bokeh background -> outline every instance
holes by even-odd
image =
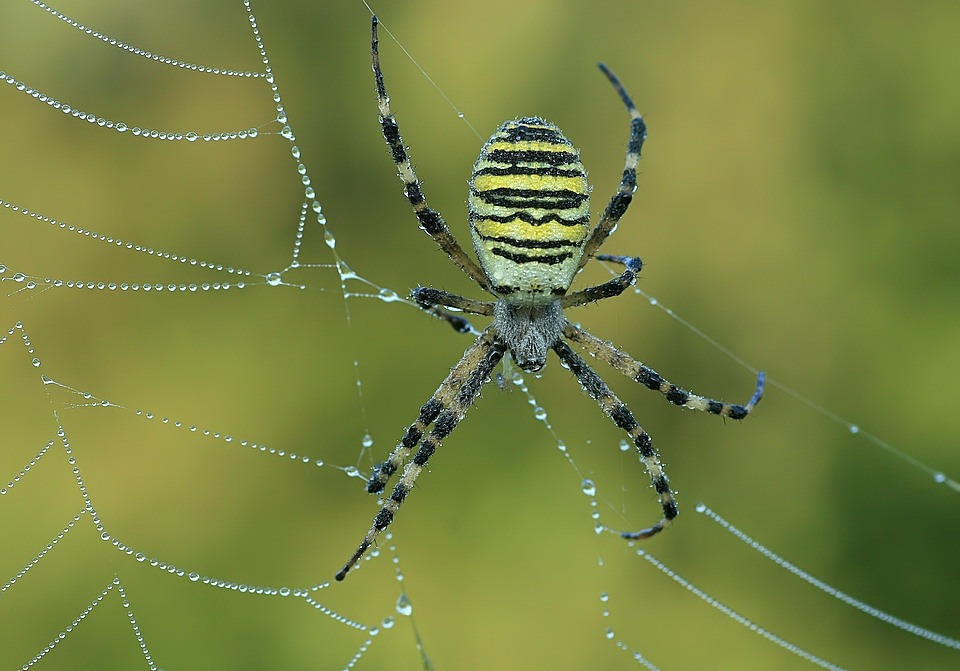
[[[598,211],[619,180],[628,125],[623,108],[594,64],[608,62],[632,93],[650,128],[636,200],[604,251],[643,256],[642,289],[790,389],[829,411],[821,414],[772,384],[756,415],[742,425],[678,410],[609,371],[599,370],[652,434],[678,493],[682,514],[674,528],[644,546],[688,580],[764,627],[841,666],[860,669],[957,668],[959,654],[889,628],[792,579],[692,512],[700,500],[812,574],[886,611],[948,635],[959,636],[960,495],[830,418],[833,412],[955,479],[960,475],[960,346],[960,5],[941,3],[422,2],[375,4],[383,21],[484,138],[505,118],[538,114],[559,125],[583,152]],[[258,287],[193,293],[56,290],[32,297],[3,282],[3,328],[22,321],[35,353],[28,354],[16,335],[0,347],[0,481],[10,481],[55,434],[57,409],[100,517],[111,533],[139,551],[194,571],[250,584],[305,586],[327,581],[359,541],[377,507],[357,478],[238,447],[240,438],[362,471],[391,448],[469,341],[407,305],[354,297],[345,306],[336,272],[318,268],[284,276],[308,289]],[[491,387],[434,459],[392,528],[405,581],[398,584],[388,553],[316,598],[338,612],[364,623],[378,623],[405,589],[426,651],[438,668],[631,668],[635,663],[605,632],[665,669],[801,669],[809,664],[749,633],[649,566],[612,535],[596,536],[581,483],[523,393]],[[303,188],[287,141],[276,135],[221,143],[149,141],[77,121],[5,86],[0,87],[0,198],[89,230],[176,254],[266,274],[290,262]],[[294,132],[343,260],[359,275],[401,294],[420,283],[481,297],[415,225],[379,134],[369,61],[369,13],[361,2],[252,3]],[[0,663],[8,668],[26,663],[118,576],[155,661],[167,669],[342,668],[365,637],[302,603],[205,588],[128,558],[103,543],[87,518],[0,598]],[[0,69],[85,112],[148,128],[215,133],[266,124],[276,114],[265,83],[162,66],[98,42],[23,0],[0,5]],[[62,0],[55,9],[129,44],[180,60],[240,70],[261,69],[242,3],[223,0],[153,4]],[[481,141],[388,36],[380,47],[392,102],[429,199],[466,244],[466,182]],[[602,520],[617,527],[645,527],[659,514],[646,477],[615,428],[556,363],[529,387],[581,470],[598,484]],[[741,403],[752,393],[753,375],[638,295],[583,308],[573,317],[688,389]],[[34,276],[88,281],[187,283],[236,279],[73,235],[0,209],[0,263]],[[83,506],[63,450],[57,444],[0,501],[0,579],[14,576]],[[136,668],[145,661],[115,592],[36,668]],[[398,615],[356,665],[372,669],[417,669],[421,662],[409,621]],[[126,407],[72,409],[62,388],[41,384],[32,357],[52,379]],[[235,437],[230,443],[140,418],[135,408]],[[333,262],[313,222],[303,237],[302,262]],[[590,269],[583,281],[602,281],[603,269]]]

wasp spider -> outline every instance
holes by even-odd
[[[376,16],[372,22],[372,59],[382,131],[419,224],[460,269],[496,300],[477,301],[428,287],[417,287],[411,296],[422,308],[444,318],[460,331],[470,331],[467,321],[443,308],[493,318],[421,409],[420,414],[385,461],[376,466],[367,486],[368,493],[382,493],[391,477],[406,463],[402,474],[357,549],[335,578],[341,581],[390,523],[440,442],[455,429],[504,355],[508,353],[522,370],[532,373],[543,368],[551,348],[614,423],[630,435],[662,506],[662,518],[650,528],[621,534],[630,539],[648,538],[666,528],[678,514],[678,507],[650,438],[624,404],[565,340],[572,341],[625,376],[663,395],[671,403],[738,420],[747,416],[762,397],[765,376],[759,372],[754,396],[744,405],[723,403],[678,388],[635,359],[566,320],[563,310],[621,294],[634,283],[641,266],[640,258],[596,254],[630,204],[636,187],[636,170],[646,133],[644,120],[616,76],[604,64],[599,65],[625,104],[631,119],[629,143],[621,182],[595,227],[589,224],[589,186],[578,152],[556,126],[535,116],[504,122],[483,147],[473,169],[469,197],[469,223],[479,266],[462,250],[438,212],[428,207],[391,110],[379,61]],[[592,257],[624,267],[622,274],[603,284],[568,293],[573,278]]]

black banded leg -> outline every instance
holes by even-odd
[[[504,349],[498,342],[493,328],[489,326],[454,368],[438,389],[434,396],[421,410],[421,416],[406,432],[403,439],[387,460],[378,467],[368,485],[368,491],[379,492],[420,439],[427,425],[435,422],[434,427],[422,441],[418,450],[406,465],[400,479],[374,519],[369,530],[353,555],[336,575],[336,580],[342,580],[374,542],[377,537],[392,521],[397,511],[442,440],[452,432],[479,394],[481,388],[504,355]]]
[[[611,198],[602,216],[585,245],[579,268],[583,267],[597,251],[616,226],[628,207],[637,188],[636,175],[642,148],[647,132],[644,120],[619,80],[604,64],[600,62],[599,67],[612,84],[626,106],[631,118],[630,135],[621,182],[616,192]]]
[[[379,59],[377,30],[378,20],[375,15],[372,19],[372,40],[371,44],[372,68],[375,76],[381,127],[384,138],[390,150],[404,186],[404,191],[418,219],[421,228],[431,236],[456,265],[483,288],[487,289],[489,284],[486,276],[476,263],[464,252],[450,232],[442,216],[428,206],[399,131],[398,125],[391,111],[389,98],[386,92]]]
[[[567,365],[590,395],[597,401],[604,413],[608,415],[617,426],[629,434],[638,451],[660,501],[663,513],[662,519],[652,526],[636,532],[624,532],[620,534],[625,538],[634,539],[648,538],[665,529],[678,514],[678,507],[669,486],[668,479],[664,472],[649,435],[643,430],[627,407],[623,404],[589,365],[561,339],[552,346],[562,361]]]
[[[465,353],[461,359],[450,371],[429,401],[421,407],[419,417],[405,432],[400,442],[389,455],[385,461],[376,465],[367,485],[367,491],[371,493],[379,493],[383,491],[390,478],[403,464],[413,449],[420,441],[427,429],[455,400],[467,381],[471,378],[474,370],[481,366],[482,362],[497,337],[489,326]]]
[[[418,287],[411,292],[411,298],[424,310],[446,321],[457,331],[461,333],[475,332],[469,321],[461,315],[444,310],[440,306],[449,307],[467,313],[492,316],[493,312],[493,303],[478,301],[440,290],[427,287]]]
[[[599,285],[568,294],[561,299],[561,307],[565,309],[620,295],[624,291],[635,283],[638,274],[642,266],[642,260],[637,257],[604,255],[595,255],[598,260],[621,264],[625,267],[623,273],[614,279]]]
[[[592,334],[569,323],[564,330],[564,335],[570,340],[579,344],[587,351],[607,363],[622,374],[649,389],[659,391],[670,403],[737,420],[745,418],[762,398],[765,384],[765,377],[762,371],[758,372],[755,394],[745,405],[727,403],[696,395],[679,388],[663,378],[652,369],[637,361],[624,352],[602,341]]]

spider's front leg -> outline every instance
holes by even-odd
[[[641,114],[617,77],[605,64],[599,62],[598,67],[605,74],[625,105],[630,116],[630,132],[621,181],[617,190],[611,198],[589,239],[585,243],[582,256],[578,267],[583,268],[614,230],[630,204],[637,187],[636,177],[642,149],[647,133],[646,125]]]
[[[335,576],[336,580],[342,580],[375,541],[377,537],[391,522],[425,466],[444,438],[454,430],[478,395],[483,384],[488,380],[493,369],[503,357],[505,350],[493,327],[489,326],[452,369],[429,401],[422,406],[419,418],[406,431],[400,443],[383,463],[377,466],[367,486],[370,493],[382,492],[391,475],[397,471],[418,443],[420,447],[406,466],[400,479],[374,519],[371,526],[353,555]],[[431,422],[435,427],[423,438],[424,433]]]
[[[378,40],[378,19],[373,15],[371,26],[371,45],[372,67],[374,73],[381,128],[385,140],[404,186],[404,193],[410,203],[422,229],[429,234],[456,265],[483,288],[488,289],[487,277],[477,264],[463,251],[449,230],[447,225],[440,213],[428,206],[401,135],[397,122],[392,112],[385,86],[379,57]]]

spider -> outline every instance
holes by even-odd
[[[342,581],[394,517],[438,446],[458,425],[501,359],[508,353],[525,373],[543,369],[551,348],[608,417],[631,437],[662,507],[662,518],[650,528],[620,534],[627,539],[649,538],[668,527],[679,509],[651,440],[630,411],[591,367],[565,341],[572,341],[625,376],[661,394],[673,404],[739,420],[747,416],[763,396],[764,374],[759,371],[754,396],[744,405],[730,404],[698,396],[679,388],[648,367],[565,319],[563,310],[619,295],[635,282],[642,265],[640,258],[596,254],[629,206],[636,188],[636,171],[646,133],[645,122],[617,77],[602,62],[599,66],[623,101],[630,116],[630,134],[622,180],[595,227],[589,227],[589,189],[578,151],[556,126],[536,116],[504,122],[484,145],[473,169],[468,202],[469,222],[479,266],[462,250],[441,216],[427,204],[390,107],[379,60],[376,15],[373,19],[371,48],[381,129],[420,227],[433,238],[454,263],[495,300],[479,301],[427,287],[416,287],[410,296],[425,310],[448,321],[459,332],[473,330],[465,319],[445,309],[493,318],[451,370],[385,461],[376,466],[367,484],[367,492],[381,494],[392,476],[406,463],[402,474],[354,554],[334,577]],[[568,293],[572,280],[591,258],[623,266],[622,274],[605,283]]]

